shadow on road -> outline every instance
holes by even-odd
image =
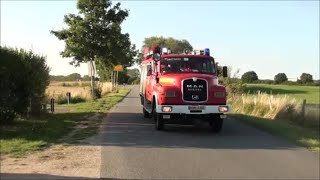
[[[100,133],[100,138],[99,145],[106,146],[134,147],[149,148],[157,147],[170,148],[196,148],[219,149],[286,149],[297,148],[296,146],[262,131],[241,123],[234,119],[230,118],[226,119],[224,125],[224,129],[220,134],[216,134],[211,131],[207,123],[200,123],[193,126],[188,126],[170,125],[166,126],[164,131],[155,131],[152,119],[144,119],[141,113],[116,113],[116,112],[109,115]]]

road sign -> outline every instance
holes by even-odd
[[[118,65],[114,66],[114,71],[123,71],[123,66],[121,65]]]

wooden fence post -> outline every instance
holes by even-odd
[[[302,126],[303,125],[304,127],[305,121],[305,117],[304,119],[305,113],[306,99],[303,99],[301,110]]]

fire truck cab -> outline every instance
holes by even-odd
[[[210,50],[207,48],[203,50],[192,51],[186,50],[180,54],[171,54],[169,49],[156,46],[151,49],[147,48],[144,49],[144,56],[141,65],[140,94],[143,114],[145,118],[153,118],[155,123],[156,130],[162,130],[165,124],[179,124],[192,125],[196,119],[208,122],[213,132],[220,132],[223,125],[223,121],[226,117],[225,113],[230,111],[230,106],[226,104],[227,94],[225,87],[218,84],[218,70],[214,58],[210,56]],[[223,66],[223,76],[227,77],[227,67]]]

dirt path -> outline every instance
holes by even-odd
[[[22,176],[26,179],[31,179],[32,174],[45,174],[49,177],[53,175],[57,176],[72,177],[100,178],[101,150],[101,146],[81,145],[75,145],[69,146],[57,145],[43,151],[32,154],[24,158],[15,158],[5,157],[1,162],[1,173],[5,175],[1,175],[1,179],[5,178],[9,178],[17,175],[18,174],[28,174],[31,176]],[[42,175],[41,179],[46,177]]]
[[[100,141],[98,135],[79,141],[82,143],[79,144],[55,145],[45,150],[33,153],[22,158],[14,158],[7,156],[1,156],[1,179],[51,179],[68,179],[73,178],[78,179],[82,177],[86,179],[91,178],[100,178],[101,154],[101,147],[94,142]],[[68,137],[72,139],[71,135],[75,133],[79,128],[75,128],[68,136],[64,137],[64,142],[68,142]],[[96,116],[88,117],[88,120],[94,121],[93,120]]]

